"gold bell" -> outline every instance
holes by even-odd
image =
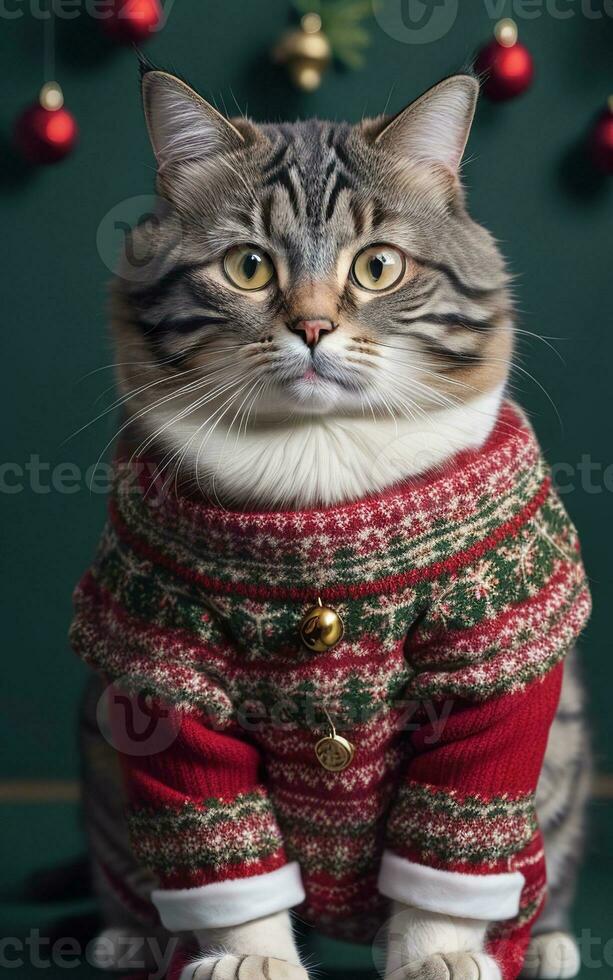
[[[327,736],[318,741],[315,747],[315,754],[322,767],[328,771],[333,772],[340,772],[346,769],[351,763],[354,756],[355,748],[350,741],[336,734]]]
[[[304,91],[313,91],[319,87],[323,76],[331,60],[332,54],[331,44],[322,29],[322,21],[318,13],[306,13],[301,20],[299,28],[287,32],[281,39],[273,52],[273,60],[286,65],[293,82]]]
[[[340,772],[346,769],[352,762],[355,752],[355,747],[349,740],[337,734],[335,727],[327,711],[325,712],[330,728],[329,734],[318,741],[315,746],[315,754],[321,766],[329,772]]]
[[[302,619],[300,627],[300,635],[303,643],[310,651],[318,653],[323,652],[335,646],[341,640],[344,630],[342,619],[334,609],[323,605],[320,598],[318,604],[307,611]]]

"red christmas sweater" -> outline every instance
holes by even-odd
[[[489,944],[509,980],[519,973],[531,925],[542,907],[546,887],[543,849],[534,806],[535,790],[560,689],[563,659],[586,621],[591,606],[576,535],[554,491],[533,432],[516,407],[506,405],[485,447],[457,457],[447,468],[367,500],[322,510],[243,514],[159,491],[146,464],[118,462],[108,524],[95,562],[77,587],[72,642],[81,657],[116,683],[115,725],[123,734],[132,846],[139,860],[154,872],[158,885],[152,897],[164,924],[172,930],[232,925],[297,905],[303,917],[334,936],[368,941],[383,921],[391,898],[434,911],[490,920]],[[301,617],[319,599],[338,610],[345,632],[333,649],[313,654],[299,641]],[[352,762],[343,772],[326,771],[315,756],[315,743],[329,731],[328,717],[356,749]],[[151,724],[145,749],[135,743],[125,696],[147,710]]]

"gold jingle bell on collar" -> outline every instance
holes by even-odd
[[[342,620],[338,613],[331,607],[323,605],[321,599],[318,599],[318,604],[310,608],[304,615],[300,625],[300,634],[303,644],[312,652],[320,653],[330,649],[338,643],[343,635],[344,628]]]

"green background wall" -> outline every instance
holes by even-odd
[[[596,608],[583,644],[601,770],[612,770],[611,564],[613,488],[610,432],[611,366],[613,355],[613,292],[612,261],[613,181],[595,179],[576,147],[612,87],[613,20],[592,0],[590,18],[571,2],[572,17],[560,21],[547,14],[520,22],[522,37],[536,56],[537,79],[529,94],[504,106],[481,104],[470,148],[466,175],[474,215],[496,233],[513,269],[522,328],[555,338],[562,361],[544,344],[526,337],[521,344],[521,364],[538,382],[516,373],[518,394],[530,411],[550,460],[575,469],[574,488],[564,500],[581,530]],[[104,317],[108,270],[97,249],[97,230],[106,213],[120,202],[152,190],[152,160],[141,117],[135,60],[132,53],[100,41],[96,25],[83,16],[58,25],[58,75],[82,129],[79,151],[56,167],[30,172],[6,153],[0,171],[3,252],[2,273],[3,460],[23,466],[34,455],[52,468],[67,461],[87,470],[112,436],[114,421],[111,415],[64,441],[102,410],[96,399],[111,383],[110,354]],[[93,552],[103,519],[105,499],[82,488],[73,493],[23,491],[0,496],[3,518],[3,663],[1,724],[5,741],[1,778],[68,779],[75,773],[74,718],[83,671],[70,654],[65,638],[71,612],[71,588]],[[489,36],[493,25],[483,1],[464,5],[451,32],[435,43],[406,46],[375,26],[365,69],[358,73],[331,73],[319,93],[307,96],[292,91],[284,75],[270,67],[266,53],[289,19],[287,0],[175,0],[166,29],[146,47],[153,60],[182,72],[208,97],[245,107],[257,119],[319,115],[356,120],[365,114],[397,109],[439,78],[467,64],[479,42]],[[15,1],[7,5],[27,12],[17,20],[0,20],[0,61],[3,73],[0,131],[5,139],[16,112],[34,98],[42,80],[42,24]],[[592,492],[577,468],[585,455],[601,469],[592,474]],[[560,422],[541,385],[559,410]]]

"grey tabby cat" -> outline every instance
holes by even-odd
[[[159,71],[146,71],[143,82],[146,117],[158,167],[159,208],[155,217],[136,228],[113,289],[113,322],[119,384],[128,411],[123,434],[135,452],[154,452],[165,479],[194,487],[230,506],[259,508],[306,507],[360,498],[445,461],[457,451],[482,445],[493,427],[508,374],[513,344],[513,320],[505,266],[491,235],[468,217],[458,173],[477,98],[477,82],[466,75],[445,80],[396,117],[367,120],[357,125],[312,121],[262,126],[243,118],[227,120],[179,80]],[[531,944],[524,975],[543,978],[571,977],[578,970],[578,954],[569,931],[569,914],[580,851],[589,781],[581,683],[571,656],[538,792],[537,807],[545,838],[551,897]],[[94,855],[146,901],[152,886],[145,870],[136,866],[127,845],[114,764],[101,738],[95,714],[99,688],[91,688],[83,723],[87,813]],[[152,929],[138,909],[126,910],[100,876],[100,889],[107,921],[106,965],[115,966],[125,938]],[[272,956],[292,962],[291,944],[278,922],[268,924]],[[207,938],[240,953],[251,941],[244,932]],[[196,978],[235,976],[213,958],[197,968]],[[473,973],[449,967],[454,980],[467,980]],[[424,924],[435,935],[438,923]],[[137,268],[128,258],[140,255]]]

